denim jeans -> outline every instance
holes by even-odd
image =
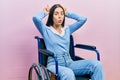
[[[83,60],[73,61],[70,56],[70,55],[66,53],[62,55],[57,55],[58,63],[59,66],[58,67],[59,74],[60,78],[60,80],[76,80],[75,77],[75,75],[81,75],[90,74],[91,78],[91,80],[104,80],[103,70],[101,62],[96,60]],[[55,73],[55,64],[54,59],[50,58],[49,57],[48,62],[47,68],[54,73]]]

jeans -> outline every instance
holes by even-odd
[[[58,69],[59,73],[58,73],[60,77],[60,80],[76,80],[75,77],[75,75],[81,75],[90,74],[91,78],[91,80],[104,80],[103,70],[101,62],[96,60],[83,60],[73,61],[70,56],[69,54],[65,53],[66,54],[58,55],[57,54],[58,64]],[[48,58],[48,63],[47,68],[54,73],[55,73],[55,64],[54,59],[50,58]]]

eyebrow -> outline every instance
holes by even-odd
[[[56,13],[58,13],[58,11],[53,12]],[[61,11],[59,12],[63,12],[65,11]]]

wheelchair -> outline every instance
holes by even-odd
[[[44,42],[44,39],[39,37],[40,36],[35,36],[35,39],[37,39],[38,47],[38,63],[33,63],[29,70],[28,76],[28,80],[61,80],[59,79],[58,70],[58,64],[57,59],[58,58],[54,57],[54,52],[51,52],[47,50]],[[80,57],[75,55],[75,48],[79,48],[87,50],[94,51],[96,53],[97,59],[98,60],[100,61],[100,56],[99,51],[95,48],[97,47],[89,45],[81,44],[76,44],[74,47],[74,40],[72,34],[70,37],[70,45],[69,49],[70,47],[69,52],[71,57],[74,61],[79,60],[84,60],[84,58]],[[46,68],[47,64],[47,60],[48,56],[52,56],[54,58],[56,66],[56,74],[53,73]],[[79,76],[75,76],[76,78],[76,80],[89,80],[91,79],[90,75],[86,74],[87,75]],[[36,75],[36,78],[33,79],[33,77],[35,77]]]

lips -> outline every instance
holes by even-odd
[[[59,23],[63,22],[61,21],[63,20],[58,20]]]

